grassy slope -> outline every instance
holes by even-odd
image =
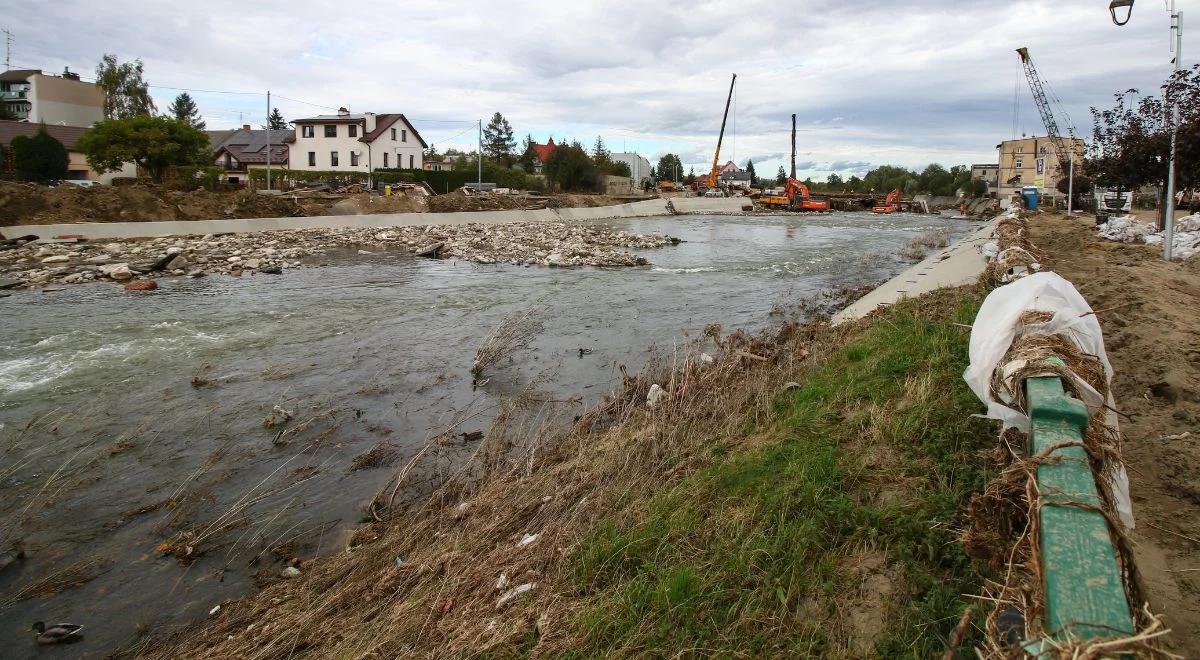
[[[960,594],[975,592],[980,577],[953,536],[969,495],[985,483],[981,453],[994,443],[995,429],[972,416],[980,407],[960,378],[967,361],[967,330],[953,323],[970,324],[978,305],[977,295],[958,291],[936,294],[885,313],[861,337],[838,352],[794,390],[781,394],[771,427],[753,430],[756,448],[734,453],[716,447],[712,463],[656,495],[634,516],[613,517],[600,527],[575,558],[572,571],[586,605],[574,622],[583,641],[582,655],[708,653],[760,655],[784,652],[925,657],[941,651],[965,604]]]

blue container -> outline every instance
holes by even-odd
[[[1026,209],[1034,210],[1038,208],[1039,198],[1038,188],[1031,186],[1022,187],[1021,193]]]

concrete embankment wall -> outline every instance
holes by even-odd
[[[43,238],[76,234],[90,240],[158,237],[178,235],[194,235],[322,228],[376,228],[421,225],[452,225],[473,223],[492,224],[596,220],[669,215],[670,211],[665,199],[656,199],[603,207],[439,213],[413,213],[207,220],[138,222],[82,223],[13,226],[0,228],[5,237],[33,235]],[[701,204],[688,206],[702,210],[689,212],[726,213],[730,200],[696,198]]]

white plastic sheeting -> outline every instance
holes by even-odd
[[[1097,235],[1104,239],[1128,243],[1142,243],[1153,246],[1162,246],[1165,233],[1157,231],[1155,223],[1139,221],[1132,215],[1111,218],[1108,222],[1097,225]],[[1187,259],[1200,252],[1200,213],[1176,219],[1172,254],[1175,259]]]
[[[1089,304],[1070,282],[1053,272],[1039,272],[1020,279],[992,291],[984,301],[973,324],[969,347],[970,363],[963,376],[969,387],[987,407],[986,417],[1002,421],[1004,428],[1013,427],[1028,434],[1031,420],[1024,412],[1013,407],[1011,397],[1001,395],[1005,400],[994,399],[991,385],[993,374],[998,368],[1006,375],[1025,365],[1001,364],[1016,336],[1021,316],[1029,310],[1054,313],[1050,321],[1021,327],[1022,334],[1060,334],[1069,338],[1086,354],[1095,355],[1103,365],[1107,379],[1111,382],[1112,368],[1105,351],[1100,325]],[[1128,491],[1128,479],[1123,465],[1116,465],[1107,478],[1113,490],[1117,511],[1126,527],[1133,528],[1132,509]],[[1112,404],[1082,379],[1075,378],[1072,385],[1092,414],[1106,414],[1112,427],[1116,422],[1102,409]]]

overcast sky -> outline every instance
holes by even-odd
[[[1168,18],[1161,1],[1138,0],[1132,21],[1122,29],[1111,24],[1105,0],[1046,0],[1038,2],[947,0],[784,2],[739,1],[463,2],[332,3],[325,1],[260,2],[125,0],[4,0],[0,24],[13,32],[12,67],[61,72],[65,65],[89,78],[103,53],[142,59],[158,108],[164,110],[181,87],[194,95],[210,129],[264,123],[268,88],[287,119],[325,113],[344,105],[355,111],[404,112],[437,147],[472,148],[475,119],[500,111],[519,135],[577,139],[589,146],[600,134],[612,150],[637,150],[652,159],[671,151],[701,172],[711,161],[731,72],[739,74],[722,161],[753,159],[760,174],[772,173],[787,160],[791,112],[799,114],[798,161],[802,175],[855,174],[884,163],[911,167],[996,162],[995,144],[1014,135],[1014,86],[1017,93],[1016,133],[1044,134],[1013,49],[1026,44],[1083,137],[1090,133],[1089,106],[1109,103],[1114,92],[1133,87],[1152,92],[1169,72]],[[1198,0],[1181,0],[1180,7],[1200,17]]]

